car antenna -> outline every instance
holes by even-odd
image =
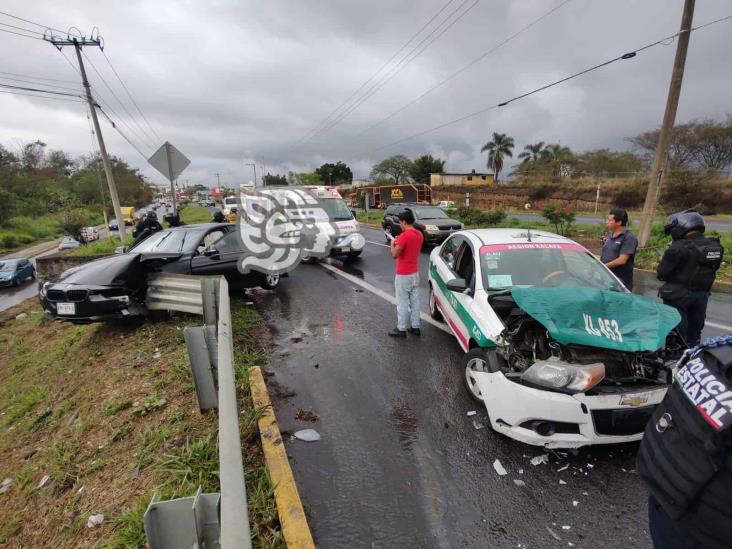
[[[529,228],[527,228],[527,242],[531,243],[532,242],[531,237],[531,229]]]

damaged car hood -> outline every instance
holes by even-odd
[[[538,287],[517,288],[512,289],[513,299],[519,307],[546,328],[552,338],[561,344],[573,344],[631,352],[647,351],[652,352],[664,347],[666,336],[680,322],[680,316],[676,309],[628,292],[617,292],[581,287],[542,288]]]
[[[117,282],[131,279],[139,263],[140,254],[128,253],[98,259],[66,270],[60,275],[52,280],[53,283],[59,283],[93,285],[108,285]]]

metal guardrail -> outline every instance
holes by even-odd
[[[184,275],[156,274],[151,278],[148,294],[148,310],[172,310],[202,314],[205,326],[185,328],[184,333],[200,410],[217,409],[219,421],[219,471],[221,494],[203,494],[199,489],[193,497],[159,502],[154,496],[143,518],[149,549],[170,549],[182,547],[222,547],[228,549],[251,549],[251,540],[241,447],[234,367],[231,312],[227,282],[224,277],[200,277]]]
[[[203,303],[201,285],[201,280],[205,277],[178,274],[156,273],[149,276],[147,283],[146,307],[150,310],[171,310],[201,315],[203,314]]]

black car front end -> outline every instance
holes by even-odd
[[[430,245],[439,245],[452,234],[462,229],[463,225],[459,222],[449,219],[421,219],[416,221],[414,226],[422,232],[424,236],[424,243]]]
[[[68,320],[75,323],[88,323],[143,315],[148,313],[143,304],[144,291],[139,288],[123,286],[109,286],[70,284],[59,282],[46,282],[41,289],[40,298],[47,315],[55,319]]]

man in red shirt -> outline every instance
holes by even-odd
[[[419,279],[418,268],[418,261],[424,239],[422,233],[413,227],[415,219],[413,213],[408,209],[398,215],[400,226],[402,230],[401,234],[390,242],[390,251],[396,262],[395,291],[396,295],[398,323],[396,328],[387,334],[392,337],[406,338],[407,330],[414,335],[420,336],[420,310],[418,292]]]

